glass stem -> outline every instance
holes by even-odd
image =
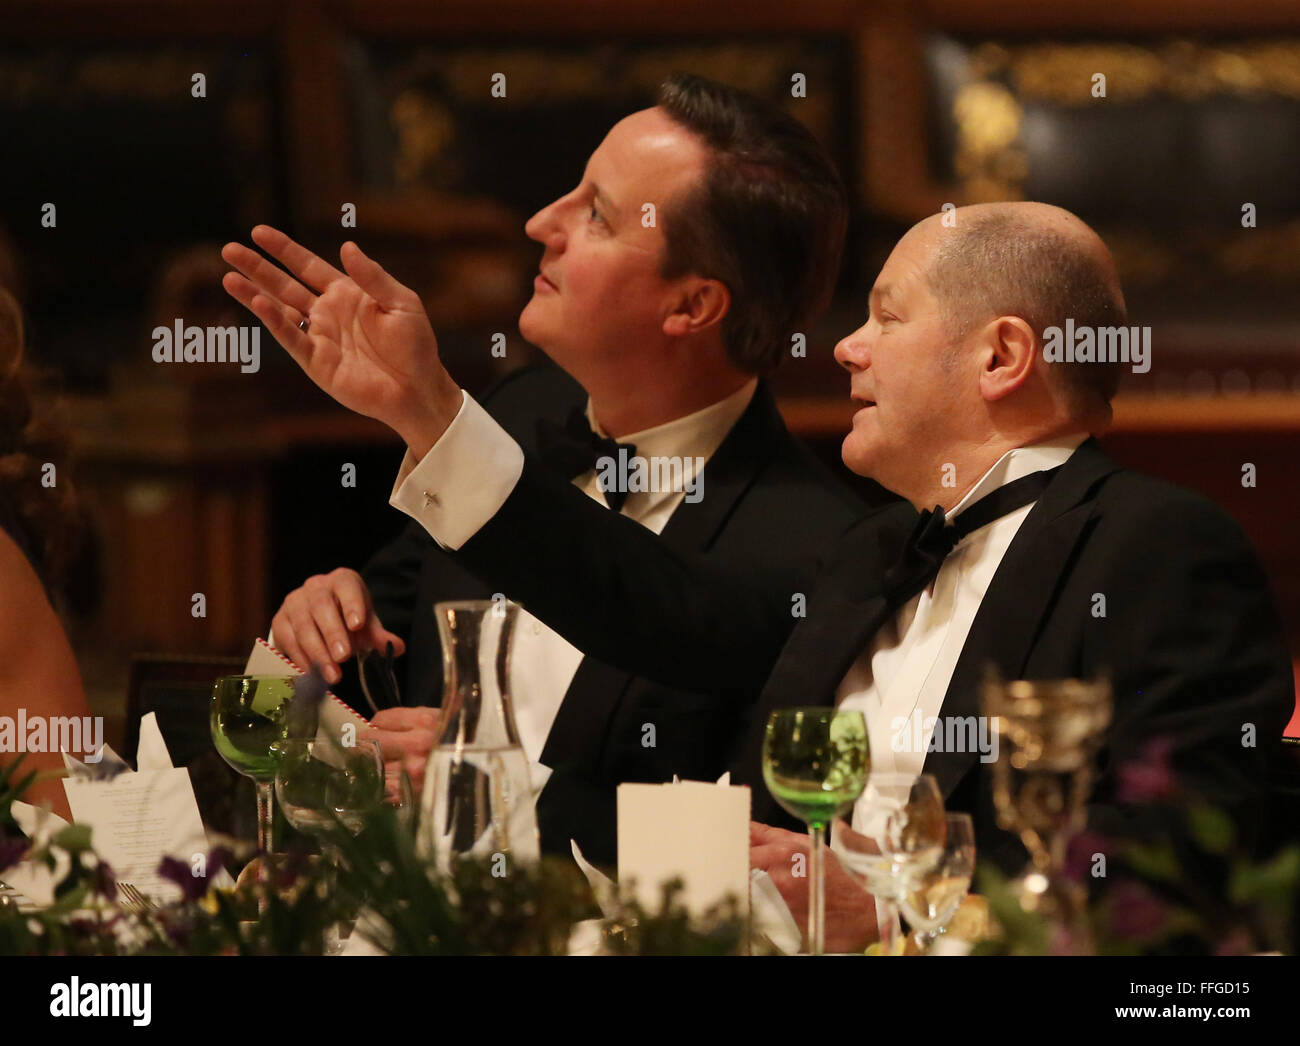
[[[271,782],[255,781],[257,801],[257,822],[258,844],[259,851],[268,857],[272,853],[273,845],[273,786]]]
[[[825,825],[814,823],[809,826],[810,844],[810,876],[808,938],[808,950],[811,955],[823,955],[825,946]]]
[[[898,906],[895,902],[878,899],[880,912],[883,916],[879,927],[879,931],[882,955],[889,956],[894,955],[898,945],[899,928],[898,923]]]
[[[255,780],[257,803],[257,823],[258,847],[261,855],[258,878],[263,885],[271,880],[269,863],[272,858],[273,836],[273,783],[265,781]],[[260,893],[258,901],[259,915],[265,914],[268,904],[266,896]]]

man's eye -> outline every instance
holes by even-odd
[[[604,221],[602,216],[594,204],[589,209],[589,220],[594,221]]]

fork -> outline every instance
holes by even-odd
[[[121,899],[121,906],[130,913],[143,913],[155,910],[159,907],[155,902],[143,894],[139,889],[129,882],[119,882],[117,886]]]

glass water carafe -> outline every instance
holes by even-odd
[[[449,873],[454,857],[471,856],[507,870],[517,863],[539,859],[539,837],[526,756],[519,739],[512,706],[509,665],[512,635],[520,607],[500,599],[436,603],[435,608],[444,668],[441,737],[429,756],[421,805],[420,846],[442,873]]]

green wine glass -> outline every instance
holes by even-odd
[[[292,707],[298,676],[222,676],[214,684],[210,709],[210,728],[215,747],[224,760],[237,772],[253,780],[257,795],[257,829],[259,851],[269,855],[272,851],[272,795],[277,763],[272,746],[278,740],[291,736],[314,736],[316,729],[314,708]]]
[[[789,813],[808,824],[810,840],[809,952],[816,956],[824,953],[825,927],[825,851],[826,829],[836,816],[850,808],[863,790],[871,766],[865,719],[860,711],[839,712],[827,707],[776,709],[767,722],[763,752],[763,779],[774,798]]]

